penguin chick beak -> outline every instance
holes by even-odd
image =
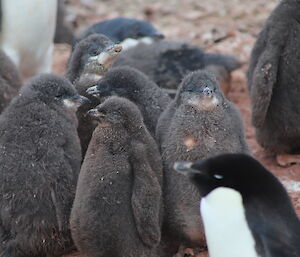
[[[213,92],[209,87],[205,87],[203,90],[203,92],[204,96],[208,97],[212,97],[213,96]]]
[[[86,91],[87,93],[97,97],[103,96],[107,96],[111,93],[109,88],[105,87],[100,87],[102,86],[98,84],[98,85],[93,86],[87,89]]]
[[[116,44],[111,47],[107,48],[107,52],[113,54],[117,53],[117,54],[121,52],[122,50],[122,45],[118,44]]]
[[[201,174],[201,172],[197,170],[192,168],[193,162],[175,162],[173,167],[177,172],[181,174],[189,177],[195,174]]]
[[[105,71],[109,69],[112,65],[113,62],[117,56],[118,56],[122,49],[122,46],[118,44],[116,44],[112,46],[107,48],[106,50],[102,52],[98,55],[97,62],[103,67]]]
[[[101,96],[100,95],[99,93],[100,93],[97,88],[97,85],[90,87],[86,90],[86,93],[97,97],[97,96]]]
[[[118,44],[114,44],[114,45],[108,47],[99,54],[98,55],[89,57],[89,62],[91,63],[95,63],[95,62],[102,68],[104,72],[108,70],[111,67],[113,62],[117,56],[118,56],[122,49],[122,46]]]
[[[73,107],[77,108],[81,106],[82,105],[89,104],[92,102],[89,99],[83,96],[79,95],[74,95],[76,96],[73,96],[69,98],[63,100],[64,105],[69,108],[75,108]]]
[[[97,56],[97,60],[99,64],[104,66],[108,63],[113,61],[118,55],[121,51],[122,50],[122,46],[118,44],[115,44],[115,45],[107,47],[106,49]]]
[[[101,120],[105,118],[107,116],[103,113],[98,111],[98,109],[92,109],[90,110],[86,113],[97,120]]]

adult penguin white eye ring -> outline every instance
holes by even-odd
[[[37,0],[0,0],[1,10],[1,19],[0,23],[1,27],[0,36],[0,46],[5,53],[9,56],[18,68],[23,77],[27,78],[40,73],[47,73],[51,72],[54,34],[55,33],[57,6],[57,0],[49,0],[45,1]]]
[[[211,257],[239,257],[243,256],[268,257],[300,257],[300,222],[293,208],[289,197],[284,187],[275,176],[261,165],[260,163],[250,156],[242,154],[223,154],[218,156],[194,163],[190,162],[176,162],[173,168],[180,173],[188,176],[198,189],[202,197],[200,210],[204,224],[208,247],[209,252]]]

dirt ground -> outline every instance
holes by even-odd
[[[240,110],[244,119],[246,134],[247,139],[254,155],[259,160],[270,170],[279,177],[286,187],[292,199],[298,215],[300,216],[300,165],[295,165],[285,168],[279,167],[276,163],[273,155],[264,151],[257,143],[255,139],[255,129],[252,127],[250,117],[251,113],[251,109],[247,91],[247,83],[245,75],[248,66],[250,53],[257,35],[261,29],[266,19],[278,2],[277,0],[271,0],[267,1],[259,0],[203,0],[201,1],[189,0],[104,0],[100,1],[92,0],[67,0],[67,19],[75,26],[77,32],[89,25],[95,22],[105,19],[120,16],[125,16],[144,19],[149,21],[164,34],[169,39],[178,39],[185,40],[204,49],[209,52],[215,52],[232,54],[245,63],[243,67],[233,73],[231,89],[229,95],[230,100],[236,104]],[[56,45],[53,68],[54,72],[62,74],[65,70],[65,64],[69,54],[69,47],[66,45]]]

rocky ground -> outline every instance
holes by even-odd
[[[298,214],[300,217],[300,165],[295,165],[285,168],[279,167],[276,163],[273,154],[265,152],[257,143],[255,139],[255,129],[252,127],[250,117],[251,113],[251,109],[247,91],[247,83],[245,75],[248,66],[250,53],[257,35],[261,29],[267,17],[278,2],[277,0],[264,1],[260,0],[204,0],[200,1],[188,0],[110,0],[104,0],[100,1],[92,0],[67,0],[67,18],[76,28],[77,33],[86,26],[98,21],[119,16],[125,16],[144,19],[149,21],[170,39],[182,39],[203,48],[207,51],[231,54],[235,56],[245,63],[242,68],[234,72],[232,78],[232,84],[229,97],[238,107],[243,115],[247,139],[254,155],[259,160],[270,170],[281,179],[288,190]],[[65,64],[69,55],[70,50],[67,45],[56,45],[55,49],[54,64],[54,72],[62,74],[65,70]]]

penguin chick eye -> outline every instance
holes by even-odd
[[[217,180],[223,179],[223,175],[217,174],[212,175],[215,177],[213,178],[219,179]]]
[[[59,99],[63,97],[63,94],[61,93],[57,93],[55,96],[55,98]]]
[[[188,87],[186,89],[187,92],[193,92],[194,90],[194,88],[195,86],[191,84],[192,85],[188,85]]]
[[[115,115],[120,116],[121,114],[117,111],[113,111],[112,114]]]
[[[95,56],[99,54],[98,49],[94,49],[90,51],[90,55],[93,56]]]

